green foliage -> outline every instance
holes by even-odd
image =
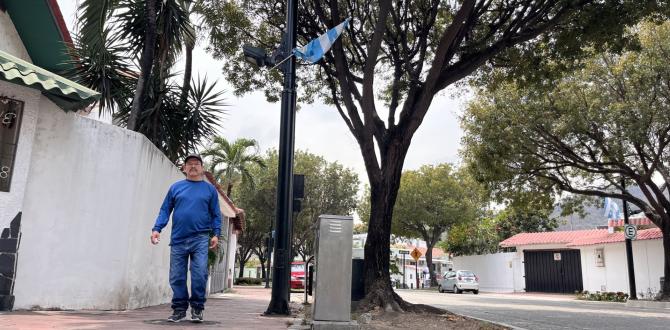
[[[297,150],[295,154],[294,173],[305,175],[305,196],[302,202],[302,211],[294,216],[293,225],[293,252],[305,258],[312,254],[314,235],[314,224],[320,214],[350,214],[356,207],[356,198],[359,182],[357,175],[351,170],[336,162],[332,163],[327,161],[323,157],[304,151]],[[275,215],[278,156],[276,150],[270,150],[262,159],[266,167],[262,167],[256,164],[252,164],[249,169],[250,174],[256,179],[253,187],[250,182],[241,184],[236,191],[238,206],[244,208],[247,213],[247,227],[244,235],[250,235],[255,238],[248,243],[261,247],[264,243],[263,237],[269,230],[270,224],[274,219]]]
[[[452,50],[460,59],[443,65],[457,74],[459,67],[470,66],[470,58],[484,55],[484,62],[489,57],[493,66],[507,68],[507,73],[525,81],[548,72],[556,73],[571,67],[571,63],[589,53],[584,51],[584,46],[591,45],[600,49],[618,49],[636,45],[623,33],[624,27],[633,25],[645,16],[665,17],[667,9],[653,0],[631,0],[575,3],[567,0],[549,4],[537,3],[528,4],[517,1],[492,1],[477,4],[470,23],[462,33],[466,37]],[[233,1],[207,1],[199,5],[205,23],[204,32],[208,34],[211,43],[208,49],[214,56],[225,61],[223,68],[227,80],[233,84],[236,96],[256,90],[263,90],[269,101],[278,101],[282,77],[278,73],[259,70],[245,63],[240,44],[251,44],[266,48],[269,52],[280,44],[285,18],[285,5],[261,1],[237,0]],[[375,81],[380,84],[379,98],[388,106],[394,103],[395,97],[407,95],[413,85],[413,80],[429,69],[442,45],[440,39],[451,24],[462,2],[421,0],[423,1],[393,2],[387,15],[386,34],[381,43],[381,56],[377,59],[378,65],[385,69],[375,71]],[[309,1],[298,1],[298,44],[303,45],[348,17],[352,17],[351,26],[341,40],[346,69],[355,81],[362,77],[369,49],[375,34],[375,24],[384,2],[356,0],[330,0]],[[340,79],[334,65],[337,54],[329,54],[317,65],[299,67],[297,76],[300,82],[302,99],[307,102],[319,97],[330,104],[340,98],[331,79]],[[524,5],[525,11],[514,11]],[[514,45],[530,38],[530,42]],[[540,34],[538,38],[527,37]]]
[[[478,216],[485,205],[487,194],[475,181],[470,179],[465,172],[454,171],[451,165],[445,164],[434,166],[426,165],[415,171],[405,171],[402,176],[401,183],[394,211],[394,221],[392,229],[392,233],[400,236],[421,238],[430,243],[437,242],[441,234],[453,226],[463,222],[470,221]]]
[[[496,231],[496,219],[489,217],[485,217],[472,221],[459,224],[453,227],[448,233],[447,239],[439,243],[439,247],[446,251],[456,256],[463,255],[473,255],[493,253],[498,252],[498,244],[500,241]]]
[[[176,61],[184,45],[192,45],[195,41],[195,29],[190,20],[192,1],[180,0],[157,1],[157,32],[155,55],[151,64],[146,92],[142,100],[137,123],[133,129],[143,134],[174,162],[194,151],[215,134],[221,123],[220,118],[223,112],[223,93],[208,78],[186,79],[181,85],[173,80]],[[83,85],[101,93],[102,97],[99,103],[100,113],[113,115],[115,125],[128,126],[133,100],[140,72],[138,72],[140,54],[144,48],[146,27],[146,10],[145,1],[133,0],[87,0],[81,2],[78,13],[77,31],[72,49],[73,69],[65,74]]]
[[[465,158],[475,176],[500,193],[520,188],[539,191],[568,192],[579,195],[623,198],[638,206],[661,228],[670,220],[670,208],[661,205],[670,205],[670,201],[662,192],[662,185],[670,183],[669,167],[670,163],[670,97],[665,90],[670,84],[670,24],[655,25],[648,22],[637,29],[641,49],[620,54],[604,53],[584,60],[581,69],[563,77],[535,84],[520,85],[512,81],[505,81],[481,88],[462,119],[466,134],[463,141]],[[628,179],[662,203],[652,205],[627,193],[620,194],[622,177]],[[579,203],[569,202],[572,209]]]
[[[525,192],[515,190],[513,194],[507,194],[506,207],[494,215],[485,213],[480,217],[461,223],[448,232],[447,240],[441,243],[442,248],[456,255],[472,255],[494,253],[499,251],[498,243],[521,232],[538,232],[553,231],[558,225],[557,219],[549,217],[554,208],[550,194],[535,191]]]
[[[596,301],[605,301],[625,303],[628,300],[629,296],[627,293],[619,292],[600,292],[598,291],[594,292],[585,291],[581,292],[576,292],[577,299],[581,300]]]
[[[226,187],[228,197],[232,198],[232,189],[240,183],[248,183],[252,189],[255,185],[254,178],[250,170],[252,164],[259,166],[261,170],[267,167],[262,158],[258,153],[258,142],[252,139],[240,138],[234,141],[232,144],[223,137],[219,136],[214,138],[211,146],[201,153],[207,159],[208,163],[207,167],[219,184]]]

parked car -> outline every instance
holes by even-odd
[[[450,271],[445,273],[442,280],[440,280],[438,287],[439,292],[451,291],[459,294],[465,291],[470,291],[475,294],[479,294],[479,285],[478,283],[479,279],[472,271],[466,270],[458,270],[454,271]]]
[[[290,289],[305,289],[305,262],[291,262],[291,270]]]

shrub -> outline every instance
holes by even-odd
[[[235,278],[235,280],[234,284],[237,285],[261,285],[263,280],[264,279],[258,278],[252,278],[245,277],[241,278]]]
[[[601,292],[597,291],[592,293],[586,290],[582,292],[576,292],[577,299],[581,300],[596,301],[624,302],[628,300],[629,295],[625,293],[621,292]]]

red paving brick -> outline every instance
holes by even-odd
[[[164,320],[172,313],[168,304],[127,311],[26,311],[0,312],[0,329],[129,329],[212,329],[286,329],[293,317],[265,317],[260,315],[267,309],[270,298],[270,289],[265,289],[261,287],[235,287],[234,293],[218,294],[210,296],[206,304],[205,317],[205,322],[198,324],[185,321],[178,323],[170,323]],[[189,311],[187,318],[191,319]]]

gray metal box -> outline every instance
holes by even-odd
[[[315,272],[313,314],[313,321],[332,321],[349,322],[351,317],[351,283],[353,218],[349,216],[323,215],[318,218],[315,243]]]

